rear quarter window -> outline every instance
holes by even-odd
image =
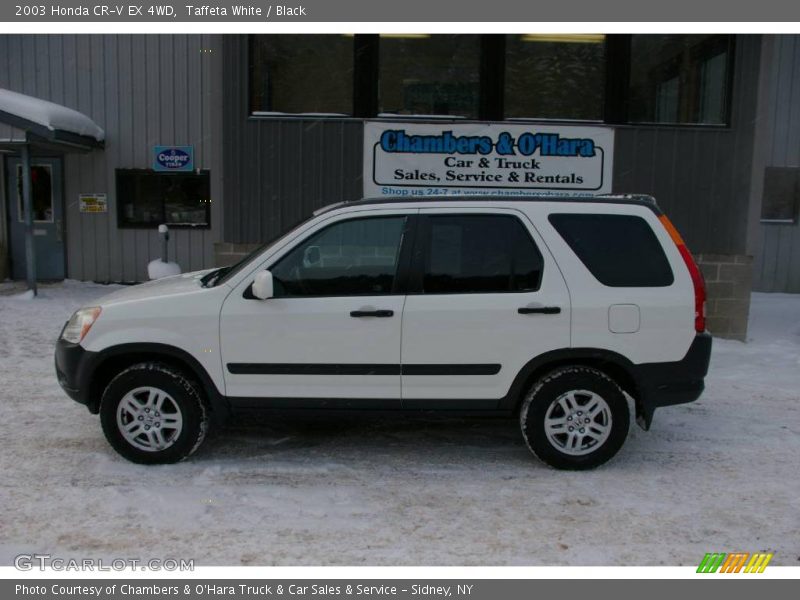
[[[548,215],[552,225],[594,277],[602,284],[611,287],[666,287],[674,283],[674,275],[661,245],[649,224],[641,217],[629,215],[561,213]]]

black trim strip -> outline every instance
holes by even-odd
[[[305,411],[334,410],[346,412],[379,411],[386,413],[412,413],[416,411],[440,411],[452,414],[480,416],[511,416],[512,410],[498,410],[499,399],[419,399],[401,400],[397,398],[319,398],[297,397],[230,397],[231,408],[238,414],[245,414],[251,411],[280,411],[280,414],[301,414]]]
[[[332,364],[278,363],[227,363],[227,369],[232,374],[269,375],[399,375],[424,376],[449,376],[496,375],[501,370],[501,365],[497,364],[409,364],[405,365],[393,364]]]
[[[388,364],[332,364],[276,363],[227,363],[228,371],[233,374],[284,375],[401,375],[400,365]]]
[[[501,370],[501,365],[497,364],[407,364],[401,366],[401,371],[403,375],[411,375],[422,376],[431,375],[435,376],[442,375],[496,375]]]

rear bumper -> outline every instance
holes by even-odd
[[[56,345],[55,354],[55,368],[58,381],[60,385],[70,398],[88,407],[91,412],[96,414],[98,410],[97,402],[90,399],[89,388],[90,376],[94,369],[94,360],[97,354],[86,350],[82,346],[59,339]]]
[[[696,336],[684,358],[680,361],[665,363],[654,363],[634,365],[635,375],[639,389],[639,409],[638,422],[645,429],[649,429],[656,408],[696,401],[704,390],[704,380],[709,367],[712,344],[712,336],[707,333],[696,334]]]

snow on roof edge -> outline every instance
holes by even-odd
[[[35,97],[0,88],[0,111],[8,113],[43,126],[52,131],[59,130],[93,138],[99,142],[103,142],[105,138],[105,131],[86,115],[68,107]]]

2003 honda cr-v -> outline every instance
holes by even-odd
[[[63,329],[55,351],[58,380],[67,393],[99,416],[108,441],[122,456],[139,463],[171,463],[189,456],[201,443],[209,426],[243,409],[275,408],[432,410],[517,415],[526,444],[543,461],[557,468],[584,469],[603,464],[621,448],[630,426],[630,405],[640,425],[647,430],[657,407],[693,401],[701,394],[712,348],[704,317],[705,292],[702,277],[679,235],[651,198],[636,196],[549,196],[515,199],[501,197],[363,200],[331,206],[233,266],[175,276],[120,290],[75,313]]]

